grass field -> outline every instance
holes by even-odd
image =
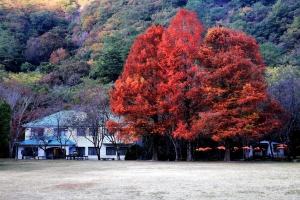
[[[293,199],[297,200],[300,199],[300,163],[266,162],[162,162],[140,161],[87,161],[53,160],[21,160],[15,161],[3,158],[0,162],[0,199],[11,199],[15,200],[24,199],[110,199],[118,200],[129,199],[220,199],[263,199],[270,200]]]

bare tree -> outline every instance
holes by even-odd
[[[48,144],[49,146],[49,140],[48,142],[49,137],[45,132],[44,134],[44,130],[42,128],[37,128],[35,131],[31,131],[31,133],[29,137],[29,139],[32,141],[31,146],[33,150],[36,147],[38,147],[44,151],[44,152],[46,156],[46,151]]]
[[[299,110],[300,108],[300,72],[297,67],[289,66],[282,66],[275,69],[269,70],[268,77],[268,81],[270,85],[269,90],[271,96],[279,102],[281,106],[285,109],[286,113],[289,117],[286,122],[284,128],[281,133],[280,137],[283,143],[287,143],[290,148],[292,146],[292,142],[291,137],[294,130],[299,128],[300,118]],[[288,151],[289,154],[289,148]]]
[[[68,128],[72,126],[74,123],[76,115],[75,111],[71,110],[62,110],[51,115],[51,120],[53,120],[53,124],[55,125],[53,132],[53,136],[58,142],[60,146],[61,155],[65,156],[65,152],[63,147],[66,146],[69,141],[71,141],[73,135],[72,133],[74,132],[70,132],[70,134],[66,134],[68,130]]]
[[[0,99],[5,99],[10,105],[12,109],[12,116],[10,136],[9,149],[9,156],[12,157],[13,153],[13,149],[21,134],[23,130],[22,124],[38,118],[40,113],[38,112],[39,106],[43,105],[47,99],[45,96],[39,94],[31,91],[24,86],[18,83],[10,81],[12,82],[0,82]]]
[[[107,131],[105,127],[105,124],[108,119],[109,111],[108,90],[101,86],[96,87],[86,88],[79,91],[78,94],[77,110],[82,112],[81,120],[77,120],[77,127],[83,127],[88,128],[89,131],[86,132],[84,137],[91,142],[96,149],[97,153],[98,160],[100,160],[100,150],[102,146],[105,135]]]

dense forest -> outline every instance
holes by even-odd
[[[51,1],[41,0],[2,0],[0,4],[0,99],[5,99],[11,104],[13,120],[10,141],[10,155],[13,151],[14,141],[21,139],[22,132],[21,124],[50,113],[55,110],[66,109],[76,105],[83,104],[83,93],[87,95],[94,93],[99,89],[106,91],[110,88],[121,74],[131,46],[138,35],[143,33],[153,24],[167,27],[180,8],[195,11],[198,17],[205,27],[203,35],[209,27],[220,26],[242,31],[251,36],[259,43],[264,62],[268,69],[266,75],[269,86],[269,92],[287,111],[291,116],[285,132],[291,138],[295,137],[292,152],[296,152],[298,141],[295,133],[298,129],[299,119],[298,112],[300,104],[299,100],[300,32],[300,2],[292,0],[152,0],[55,0]],[[20,94],[19,100],[14,94]]]

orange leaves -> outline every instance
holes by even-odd
[[[158,65],[158,51],[157,47],[161,41],[162,35],[164,28],[161,26],[153,26],[148,28],[146,32],[138,37],[132,46],[124,67],[124,70],[121,77],[116,81],[115,88],[110,91],[111,97],[111,107],[113,112],[117,115],[122,115],[127,123],[130,124],[127,128],[127,135],[134,137],[151,132],[155,132],[163,130],[163,124],[158,124],[158,119],[157,117],[160,112],[159,107],[160,102],[158,96],[157,85],[162,81],[160,69]]]
[[[188,99],[193,99],[199,89],[194,89],[200,85],[200,79],[196,76],[199,69],[195,62],[199,46],[202,41],[201,35],[203,31],[203,27],[197,18],[195,13],[185,10],[180,10],[172,21],[167,29],[160,26],[152,26],[143,34],[138,37],[132,46],[124,67],[124,71],[121,78],[116,81],[115,88],[110,92],[112,109],[115,114],[124,116],[127,121],[132,124],[136,131],[141,133],[146,130],[152,134],[162,133],[168,129],[176,129],[173,136],[189,139],[193,139],[197,136],[197,132],[192,132],[191,127],[192,120],[198,114],[191,112],[191,106],[196,110],[196,106],[201,105],[200,101],[196,100],[191,103],[186,103],[186,106],[182,106],[184,102],[191,101]]]
[[[107,120],[106,127],[108,130],[108,131],[113,133],[120,132],[122,129],[122,124],[119,123],[114,121],[115,120],[109,120],[108,122]]]
[[[221,27],[209,29],[205,39],[200,38],[203,32],[203,26],[197,18],[195,13],[185,10],[179,10],[167,29],[160,26],[152,26],[143,34],[139,36],[133,44],[126,62],[122,76],[116,82],[115,87],[111,92],[111,103],[113,112],[117,115],[122,115],[130,125],[128,129],[130,135],[149,133],[160,134],[166,131],[171,132],[173,137],[183,138],[187,140],[194,140],[200,132],[204,135],[209,136],[214,140],[219,141],[247,134],[247,138],[257,137],[261,132],[265,132],[272,122],[271,130],[281,124],[274,118],[275,112],[264,110],[262,105],[266,104],[269,98],[266,89],[266,83],[263,75],[265,68],[258,46],[253,38],[248,36],[241,32]],[[269,108],[273,105],[278,111],[278,105],[270,104]]]
[[[182,121],[179,121],[177,127],[177,128],[173,133],[173,135],[174,137],[183,138],[187,140],[193,140],[197,138],[197,132],[190,131],[188,125]]]
[[[259,47],[253,38],[248,36],[241,32],[224,28],[217,27],[209,29],[198,55],[207,73],[207,78],[204,79],[204,83],[207,89],[203,90],[208,93],[210,108],[208,112],[212,114],[216,112],[221,114],[213,118],[215,125],[213,126],[207,122],[209,114],[201,116],[202,126],[199,126],[209,131],[213,139],[217,141],[222,140],[240,135],[247,134],[248,138],[255,137],[262,133],[270,132],[273,128],[278,127],[279,121],[274,118],[276,114],[275,109],[263,109],[263,105],[267,105],[269,97],[266,90],[266,82],[263,75],[265,68],[262,58],[259,52]],[[269,126],[270,118],[272,119],[273,126]],[[267,114],[269,118],[262,117]]]
[[[66,49],[60,48],[52,52],[49,60],[52,64],[57,64],[59,61],[64,59],[68,57],[68,53],[64,50]]]

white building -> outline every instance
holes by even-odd
[[[109,158],[112,159],[117,159],[117,154],[116,149],[112,142],[109,139],[107,130],[105,128],[103,123],[97,127],[97,131],[93,131],[92,127],[86,123],[86,117],[84,113],[70,110],[72,111],[62,111],[52,114],[41,119],[22,125],[25,129],[25,140],[18,144],[18,159],[22,159],[22,155],[26,157],[31,157],[35,154],[39,158],[57,158],[76,154],[82,156],[89,159],[98,159],[97,154],[97,149],[94,144],[102,144],[100,151],[100,155],[101,159]],[[126,144],[121,141],[116,141],[116,145],[120,148],[120,160],[124,160],[126,151],[133,143]]]

